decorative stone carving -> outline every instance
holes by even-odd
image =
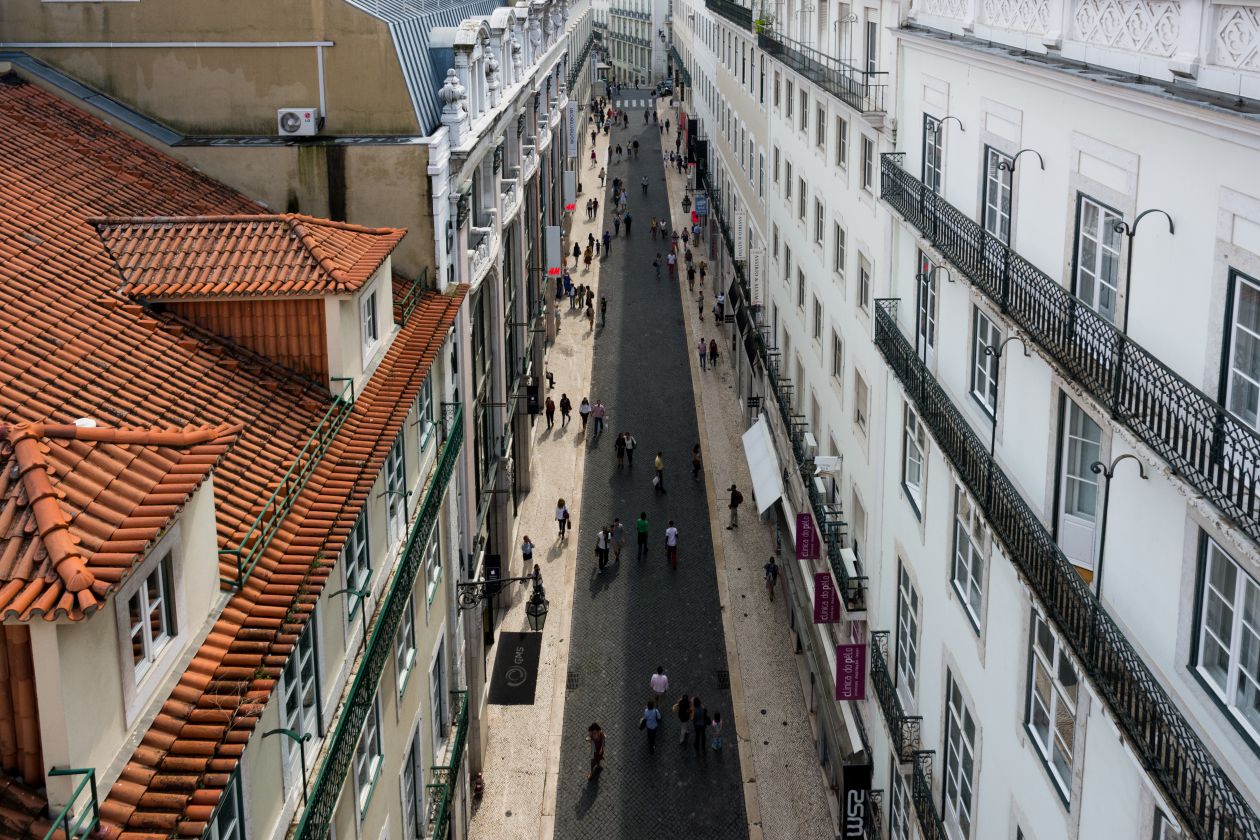
[[[531,65],[541,56],[544,37],[541,19],[544,13],[541,4],[530,3],[527,27],[527,36],[532,49],[529,59]]]
[[[459,80],[457,73],[454,68],[449,68],[442,88],[438,91],[438,96],[443,104],[441,119],[442,124],[448,126],[452,142],[457,145],[468,120],[468,112],[464,103],[466,98],[466,90]]]
[[[1174,54],[1179,41],[1181,4],[1167,0],[1077,0],[1073,17],[1076,35],[1079,40],[1107,47],[1168,57]]]
[[[966,17],[968,4],[967,0],[923,0],[923,9],[927,14],[947,18],[962,19]]]
[[[1017,31],[1041,34],[1049,31],[1049,5],[1047,0],[984,0],[983,7],[986,22],[995,27]]]
[[[501,143],[495,147],[493,158],[493,172],[497,174],[501,170],[504,154],[504,144]]]
[[[1260,8],[1251,6],[1221,5],[1216,7],[1217,15],[1215,30],[1215,64],[1227,67],[1251,70],[1260,70]]]
[[[525,113],[521,113],[518,117],[517,124],[517,137],[519,138],[523,135],[526,121],[526,117]]]
[[[471,197],[469,192],[460,192],[457,198],[457,218],[456,225],[457,229],[462,227],[468,218],[470,210],[470,203]]]
[[[499,61],[496,50],[490,44],[489,39],[484,39],[483,44],[483,51],[485,55],[485,73],[487,88],[490,94],[492,106],[497,105],[502,84]]]

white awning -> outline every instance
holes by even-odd
[[[771,430],[766,419],[763,415],[742,437],[743,446],[753,483],[753,491],[759,514],[764,514],[784,493],[781,468],[773,443]]]

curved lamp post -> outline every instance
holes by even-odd
[[[1112,227],[1113,231],[1125,235],[1128,240],[1128,258],[1126,268],[1125,291],[1125,299],[1122,332],[1127,333],[1129,322],[1129,308],[1132,291],[1131,278],[1133,263],[1133,244],[1135,235],[1142,219],[1153,212],[1163,215],[1167,221],[1169,234],[1175,236],[1175,227],[1170,215],[1162,209],[1153,208],[1144,211],[1136,216],[1132,225],[1122,220],[1115,222]]]
[[[1095,461],[1090,465],[1090,469],[1094,474],[1102,476],[1104,481],[1104,494],[1101,529],[1099,543],[1099,554],[1094,577],[1096,596],[1101,604],[1103,579],[1102,577],[1107,528],[1107,523],[1111,482],[1118,464],[1123,460],[1130,459],[1137,464],[1140,479],[1146,480],[1147,476],[1140,460],[1134,454],[1126,453],[1113,458],[1109,466],[1101,461]]]
[[[366,601],[370,594],[370,589],[368,585],[368,581],[365,581],[362,588],[346,587],[335,591],[329,594],[329,598],[344,594],[348,594],[353,596],[358,599],[358,605],[361,615],[362,629],[361,650],[366,643],[367,637],[367,610]]]
[[[994,380],[998,385],[994,398],[993,420],[992,425],[990,447],[990,457],[992,461],[995,451],[996,429],[998,418],[998,407],[1000,391],[1000,383],[998,383],[1002,355],[1007,344],[1012,341],[1019,341],[1025,358],[1031,356],[1023,339],[1018,335],[1011,335],[996,345],[989,345],[984,348],[985,355],[993,357],[996,361],[994,373]]]
[[[300,753],[300,760],[303,783],[302,790],[302,799],[304,806],[307,801],[307,770],[305,756],[305,743],[313,737],[310,733],[300,734],[294,730],[287,728],[276,728],[262,734],[263,739],[277,735],[284,736],[297,743]]]
[[[1036,155],[1041,170],[1044,171],[1044,160],[1039,152],[1031,148],[1027,148],[1021,150],[1011,157],[1009,161],[1005,160],[998,161],[996,168],[1003,171],[1009,171],[1013,174],[1020,156],[1024,154],[1029,153]]]
[[[540,633],[544,628],[549,606],[540,574],[526,576],[505,578],[491,581],[485,580],[457,582],[457,602],[459,611],[477,607],[485,598],[495,594],[486,591],[488,586],[513,582],[532,583],[532,593],[525,609],[530,629]]]

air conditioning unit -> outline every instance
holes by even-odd
[[[318,108],[283,108],[277,110],[278,135],[283,136],[313,136],[317,134],[322,123]]]

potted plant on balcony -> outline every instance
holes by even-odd
[[[754,31],[758,34],[765,34],[769,32],[773,29],[773,18],[763,14],[754,21]]]

